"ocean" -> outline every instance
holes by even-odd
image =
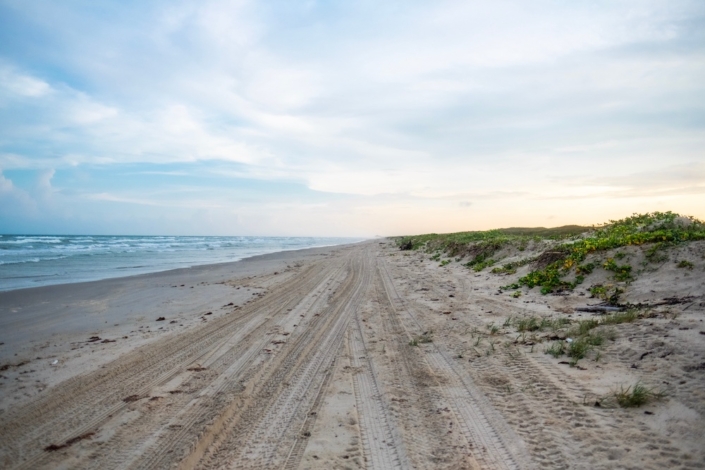
[[[275,252],[352,243],[363,239],[356,238],[297,237],[261,237],[233,236],[229,237],[165,236],[96,236],[30,235],[0,235],[0,291],[48,285],[81,282],[155,272],[200,265],[236,261],[247,257]]]

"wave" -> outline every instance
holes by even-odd
[[[339,244],[360,240],[323,237],[255,237],[234,236],[230,237],[130,236],[18,236],[0,235],[0,291],[32,286],[100,279],[215,263],[230,262],[252,256],[280,251]]]
[[[33,263],[37,263],[41,261],[41,259],[39,258],[32,258],[28,259],[13,261],[0,261],[0,265],[10,265],[14,264]]]

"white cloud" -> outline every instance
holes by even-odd
[[[115,116],[119,113],[116,108],[108,106],[88,100],[80,100],[70,114],[71,117],[74,122],[79,125],[87,125],[96,123]]]
[[[21,73],[9,65],[0,63],[0,88],[5,96],[37,98],[47,95],[52,91],[52,87],[46,82],[30,75]]]
[[[50,38],[47,54],[25,69],[5,58],[0,73],[3,125],[0,163],[6,168],[53,168],[134,163],[229,162],[239,166],[211,171],[232,177],[305,182],[312,191],[378,198],[400,196],[392,203],[444,200],[464,217],[490,199],[522,201],[521,193],[536,201],[558,196],[572,199],[607,198],[629,193],[634,187],[618,182],[639,168],[659,177],[659,169],[702,159],[705,86],[705,48],[696,22],[705,16],[702,4],[685,0],[673,2],[631,1],[600,5],[543,1],[439,2],[412,5],[356,3],[299,6],[295,3],[271,7],[255,1],[217,1],[119,5],[110,16],[59,3],[21,4],[14,6]],[[119,192],[92,192],[135,202],[144,199]],[[220,208],[226,199],[198,202]],[[603,181],[606,170],[616,181]],[[678,190],[662,183],[658,190]],[[52,76],[52,67],[65,73]],[[42,73],[42,59],[50,65]]]
[[[14,188],[12,181],[6,178],[5,177],[1,172],[0,175],[0,192],[7,193],[11,192]]]
[[[35,217],[38,213],[37,208],[37,204],[33,198],[25,191],[15,186],[12,181],[8,178],[0,170],[0,231],[8,234],[11,229],[11,225],[2,219],[19,219],[25,217]]]

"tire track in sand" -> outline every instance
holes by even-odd
[[[483,469],[515,469],[532,468],[525,452],[523,444],[506,423],[498,412],[492,407],[479,389],[456,370],[456,366],[445,351],[432,342],[425,356],[429,365],[435,373],[444,377],[448,383],[439,389],[451,405],[451,409],[457,417],[461,431],[475,451],[473,455]],[[378,268],[390,306],[398,313],[403,312],[409,329],[420,333],[425,330],[405,304],[394,285],[383,258],[378,258]]]
[[[300,327],[306,313],[315,322],[315,316],[311,313],[320,311],[326,302],[326,288],[339,282],[339,278],[344,274],[344,266],[340,266],[334,273],[327,276],[311,291],[282,317],[266,326],[269,334],[259,331],[248,336],[239,348],[234,348],[210,361],[203,364],[219,371],[219,375],[179,412],[174,415],[158,432],[152,434],[139,452],[135,452],[140,458],[130,467],[135,468],[164,468],[176,462],[187,451],[194,448],[199,438],[207,429],[232,403],[245,388],[243,384],[246,380],[247,370],[267,366],[272,355],[262,352],[271,349],[271,334],[279,332],[289,323],[298,322]],[[270,354],[282,354],[286,352],[286,344],[281,349]],[[300,330],[294,329],[291,339],[297,338]]]
[[[380,275],[376,271],[375,295],[385,343],[384,350],[388,344],[391,350],[385,355],[390,363],[384,368],[385,386],[389,383],[386,392],[391,393],[393,403],[392,412],[403,432],[402,437],[408,453],[411,468],[426,469],[480,469],[480,465],[472,456],[472,449],[466,439],[454,432],[457,419],[448,407],[448,402],[439,389],[445,384],[444,378],[439,376],[427,365],[422,349],[411,345],[411,336],[401,323],[398,316],[389,303]],[[374,322],[375,318],[371,317],[367,319]]]
[[[359,316],[356,316],[350,337],[351,357],[352,366],[360,371],[353,376],[353,385],[357,408],[364,455],[369,468],[378,469],[410,468],[403,442],[391,420],[390,411],[373,364],[369,357]]]
[[[204,435],[202,440],[209,445],[198,445],[193,456],[189,456],[182,468],[277,468],[282,466],[295,467],[301,455],[297,448],[306,445],[299,441],[308,436],[298,434],[305,424],[308,416],[323,401],[319,398],[325,391],[326,380],[332,367],[334,358],[342,343],[344,333],[369,283],[369,268],[366,259],[352,258],[349,264],[350,274],[316,324],[306,329],[297,341],[266,370],[256,371],[248,385],[247,397],[240,403],[233,404],[236,408],[228,422],[215,426]]]
[[[168,381],[190,364],[205,356],[263,311],[284,311],[298,301],[298,292],[307,292],[329,274],[329,266],[311,266],[295,278],[285,282],[278,291],[246,306],[237,313],[228,315],[192,331],[144,346],[122,357],[100,369],[66,381],[24,406],[10,412],[0,420],[0,433],[4,436],[0,460],[4,468],[36,468],[53,455],[44,452],[43,448],[51,443],[62,442],[85,433],[95,431],[100,424],[127,408],[124,398],[133,395],[142,396],[147,394],[152,387]]]

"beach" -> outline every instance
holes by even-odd
[[[705,309],[704,242],[695,242],[682,248],[693,270],[678,269],[670,264],[643,275],[626,295],[628,301],[654,304],[649,316],[616,326],[599,353],[574,364],[545,352],[553,342],[571,340],[548,330],[522,337],[511,318],[565,318],[573,322],[602,317],[597,313],[578,310],[592,303],[580,288],[570,295],[542,295],[536,288],[515,296],[501,290],[505,277],[470,270],[458,263],[439,264],[422,251],[401,251],[393,239],[381,239],[346,245],[274,253],[238,261],[119,278],[0,292],[0,466],[6,468],[276,468],[619,469],[703,468],[705,460]],[[634,408],[617,406],[609,399],[615,392],[638,383],[663,392],[659,399]]]

